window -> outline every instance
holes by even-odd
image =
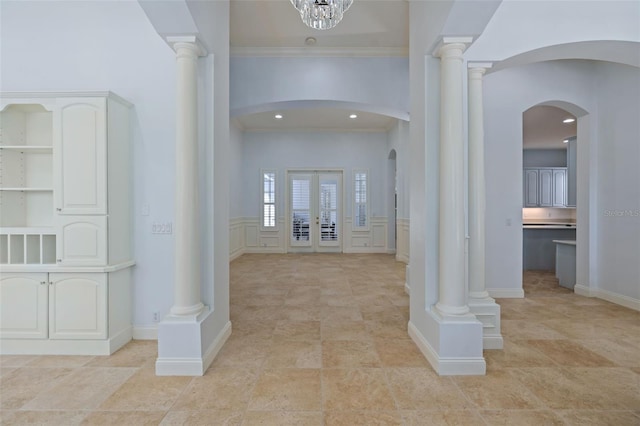
[[[276,171],[262,171],[262,192],[263,196],[262,205],[262,228],[267,228],[276,229]]]
[[[355,228],[368,228],[368,196],[367,173],[366,171],[354,171],[354,203],[353,226]]]

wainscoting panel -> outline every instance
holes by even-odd
[[[409,260],[410,234],[409,236],[410,228],[410,223],[409,219],[398,218],[396,221],[397,229],[397,236],[396,259],[408,264]]]

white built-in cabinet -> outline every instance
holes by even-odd
[[[130,103],[109,92],[86,93],[2,93],[0,99],[0,306],[0,352],[8,353],[110,354],[131,339],[130,269],[134,265],[131,246],[131,224]]]
[[[524,207],[566,207],[566,179],[567,169],[560,167],[554,167],[552,168],[524,168],[523,181]]]

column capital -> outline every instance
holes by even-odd
[[[488,69],[492,68],[493,64],[492,62],[469,62],[468,61],[467,66],[469,70],[483,70],[485,73]]]
[[[433,51],[433,56],[438,57],[442,57],[448,55],[446,53],[456,49],[460,50],[461,55],[466,49],[473,41],[473,37],[442,37],[436,45]]]
[[[178,52],[178,49],[186,48],[190,49],[194,52],[195,56],[207,56],[207,51],[195,35],[182,35],[180,36],[170,36],[166,37],[166,42],[171,46],[174,51]]]

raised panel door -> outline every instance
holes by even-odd
[[[553,169],[553,207],[564,207],[566,204],[566,169]]]
[[[58,265],[66,266],[102,266],[107,264],[107,216],[58,216],[57,220],[60,232],[57,242]]]
[[[46,339],[48,335],[48,282],[46,273],[21,273],[11,274],[3,273],[0,279],[0,337],[18,339]]]
[[[538,184],[539,178],[537,169],[525,169],[524,174],[524,203],[525,207],[533,207],[537,206],[539,201],[538,198],[539,194],[538,189]]]
[[[52,273],[48,276],[50,281],[49,308],[50,315],[49,324],[49,339],[102,339],[107,338],[107,274],[101,273]]]
[[[65,98],[59,100],[60,106],[54,118],[54,150],[56,209],[60,214],[97,215],[107,214],[107,174],[106,119],[106,98]]]
[[[553,204],[553,170],[549,169],[539,169],[539,206],[544,207],[551,207]]]

